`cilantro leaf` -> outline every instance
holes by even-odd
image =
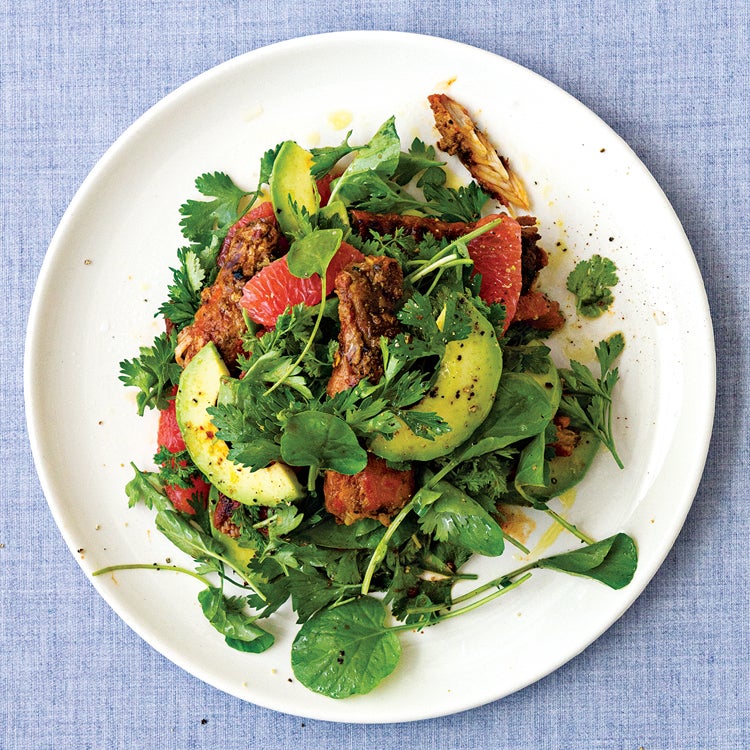
[[[191,247],[183,247],[178,250],[179,267],[170,269],[173,275],[173,283],[168,286],[168,299],[160,307],[157,312],[172,323],[179,330],[192,323],[201,302],[200,294],[207,275],[198,255]]]
[[[176,341],[176,330],[169,334],[163,333],[156,337],[151,347],[140,347],[138,358],[120,361],[120,379],[125,385],[140,388],[136,400],[139,416],[143,415],[146,408],[156,408],[160,410],[167,408],[171,396],[172,388],[178,384],[181,370],[175,361],[174,352]]]
[[[617,269],[613,261],[608,258],[595,254],[590,259],[579,262],[567,277],[566,285],[568,290],[576,296],[576,307],[579,314],[591,318],[598,317],[609,308],[615,298],[610,289],[618,283]]]
[[[488,556],[500,556],[504,549],[504,536],[502,530],[495,520],[474,500],[447,482],[442,481],[435,483],[434,490],[440,495],[435,501],[423,506],[419,512],[421,529],[426,533],[431,534],[439,541],[449,541],[476,553]]]
[[[219,172],[201,174],[195,181],[196,188],[203,195],[214,199],[209,201],[187,200],[180,208],[182,231],[186,238],[201,245],[210,245],[214,231],[225,231],[240,218],[240,204],[250,193],[236,186],[227,174]]]
[[[274,162],[282,145],[280,142],[275,148],[266,151],[261,158],[260,163],[260,172],[258,186],[258,193],[262,185],[270,183],[269,182]]]
[[[445,163],[437,160],[435,149],[432,145],[427,146],[420,138],[415,138],[410,147],[408,152],[400,154],[398,164],[392,176],[393,181],[399,185],[405,185],[412,181],[417,174],[431,168],[441,168]],[[437,170],[442,173],[441,169]]]
[[[590,430],[610,452],[619,467],[623,469],[623,464],[617,452],[613,435],[612,412],[612,396],[614,388],[619,379],[618,368],[611,369],[614,361],[624,350],[624,338],[621,333],[616,333],[608,339],[600,342],[595,349],[600,368],[600,377],[596,378],[590,369],[578,361],[570,360],[570,369],[561,369],[559,373],[564,387],[560,410],[578,424]]]
[[[340,145],[331,147],[310,148],[313,158],[311,170],[313,177],[317,179],[327,174],[335,165],[340,159],[357,150],[357,147],[350,146],[348,141],[353,131],[349,131]]]
[[[550,350],[547,346],[536,344],[535,345],[517,346],[506,346],[503,351],[503,370],[509,372],[525,372],[539,374],[546,373],[549,369],[549,358]]]
[[[125,487],[129,507],[133,507],[141,501],[148,509],[165,510],[173,510],[173,506],[164,492],[163,485],[156,472],[143,472],[131,463],[135,476]]]

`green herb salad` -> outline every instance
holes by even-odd
[[[300,626],[290,652],[293,673],[307,688],[335,699],[368,692],[396,669],[400,655],[399,631],[417,631],[474,611],[529,581],[540,568],[591,578],[618,590],[631,582],[638,559],[634,541],[624,533],[595,541],[548,505],[580,482],[600,451],[622,468],[613,435],[613,399],[624,338],[617,332],[596,344],[594,369],[574,360],[558,367],[545,340],[567,324],[558,303],[542,283],[548,256],[521,179],[463,106],[443,93],[428,96],[438,138],[434,146],[417,139],[404,147],[392,116],[361,146],[350,131],[340,144],[308,149],[287,140],[262,154],[257,186],[245,190],[224,173],[202,174],[194,183],[201,196],[179,207],[186,244],[178,250],[166,299],[158,310],[166,329],[120,367],[123,384],[137,389],[137,411],[159,410],[155,469],[137,468],[126,489],[131,506],[142,503],[156,512],[156,528],[197,563],[193,568],[137,562],[113,566],[95,572],[154,567],[180,572],[201,582],[198,600],[207,619],[234,649],[252,654],[274,647],[271,623],[282,607],[293,610]],[[613,261],[598,255],[571,270],[566,289],[577,297],[577,315],[598,316],[611,304],[618,279]],[[517,507],[543,515],[570,534],[570,552],[536,559],[507,520]],[[481,582],[464,567],[474,554],[497,559],[511,546],[525,561],[515,570]],[[458,188],[442,154],[457,158],[467,175]]]

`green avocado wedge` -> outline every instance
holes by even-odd
[[[315,181],[311,174],[312,154],[293,141],[285,141],[281,146],[274,161],[269,181],[271,202],[281,230],[288,236],[297,237],[304,233],[304,227],[300,220],[300,213],[304,208],[310,216],[318,210],[320,201]]]
[[[502,353],[491,323],[469,302],[463,302],[472,324],[472,331],[466,339],[448,342],[433,386],[428,394],[410,409],[416,411],[434,413],[443,418],[450,427],[450,431],[437,436],[432,440],[417,436],[404,423],[389,440],[377,435],[370,444],[370,449],[374,454],[391,461],[428,460],[448,454],[467,440],[486,418],[492,407],[502,371]],[[438,318],[438,327],[442,328],[442,319]]]
[[[221,531],[215,527],[213,520],[218,498],[218,492],[213,487],[209,497],[209,514],[212,519],[210,525],[212,537],[221,543],[224,550],[224,556],[237,570],[246,571],[250,561],[256,554],[256,548],[241,546],[238,540],[228,534]]]
[[[531,488],[530,493],[534,497],[546,499],[556,497],[571,489],[581,481],[591,466],[601,444],[599,440],[590,432],[582,430],[578,442],[570,456],[555,456],[549,462],[549,484],[543,487],[537,487]]]
[[[228,376],[228,370],[214,344],[210,342],[203,347],[187,365],[181,375],[175,403],[177,422],[192,460],[212,485],[229,498],[248,505],[275,505],[280,502],[298,500],[304,493],[292,469],[285,464],[275,463],[265,468],[253,471],[228,459],[229,445],[215,436],[216,430],[206,409],[216,404],[222,379]]]

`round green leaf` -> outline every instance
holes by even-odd
[[[292,645],[291,662],[295,676],[307,688],[332,698],[344,698],[354,694],[363,694],[369,692],[394,670],[400,658],[401,648],[397,635],[384,625],[386,610],[381,601],[369,597],[364,597],[343,605],[321,611],[302,625]]]

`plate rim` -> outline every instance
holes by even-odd
[[[396,717],[393,722],[421,720],[462,712],[507,696],[544,678],[580,654],[613,625],[633,604],[659,570],[679,536],[699,488],[708,455],[715,412],[716,386],[716,352],[708,299],[694,252],[680,220],[663,190],[646,166],[625,140],[592,110],[552,81],[516,62],[488,50],[439,36],[387,30],[356,30],[331,32],[287,39],[242,53],[204,71],[184,82],[146,110],[111,143],[80,184],[59,222],[46,251],[39,270],[29,310],[24,348],[23,379],[26,426],[36,470],[47,504],[68,548],[96,591],[128,626],[153,648],[185,671],[218,689],[262,707],[307,718],[354,723],[373,723],[373,718],[350,716],[340,719],[335,718],[335,708],[327,712],[300,712],[245,697],[186,665],[184,655],[164,639],[156,646],[101,580],[93,579],[82,560],[76,554],[71,532],[64,515],[61,501],[53,497],[52,486],[41,456],[41,441],[34,375],[45,287],[49,284],[49,270],[58,255],[64,251],[63,239],[74,222],[79,209],[122,148],[135,136],[188,91],[201,85],[210,78],[220,77],[228,70],[311,45],[329,45],[340,40],[390,38],[412,43],[446,45],[511,65],[557,91],[609,132],[629,152],[633,166],[637,166],[663,199],[663,208],[670,211],[674,226],[678,229],[703,291],[701,322],[705,323],[704,342],[708,357],[704,374],[705,399],[699,421],[702,440],[698,453],[702,455],[702,461],[694,471],[684,510],[673,519],[668,542],[662,545],[662,554],[654,568],[636,588],[623,598],[615,615],[608,617],[608,624],[584,643],[576,653],[568,653],[528,682],[508,692],[463,704],[458,700],[444,710],[415,715],[410,718]],[[388,717],[378,717],[377,723],[392,723]]]

